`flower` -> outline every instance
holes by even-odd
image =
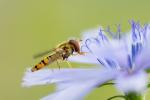
[[[70,68],[66,69],[62,68],[63,69],[54,69],[54,72],[50,69],[44,69],[33,73],[29,70],[27,70],[23,79],[23,86],[43,85],[46,84],[56,84],[57,88],[56,87],[56,92],[46,97],[42,98],[42,100],[80,100],[92,90],[109,81],[113,81],[116,87],[121,91],[125,93],[135,92],[136,93],[142,93],[147,89],[148,79],[146,71],[150,66],[150,61],[149,63],[150,57],[150,29],[148,25],[141,26],[140,24],[130,20],[131,27],[131,31],[127,34],[121,34],[120,27],[118,28],[118,32],[115,34],[108,29],[107,30],[97,29],[87,31],[83,36],[83,40],[81,44],[81,48],[82,52],[86,52],[86,55],[80,55],[69,57],[69,61],[92,64],[98,67],[86,68],[74,68],[70,69]]]

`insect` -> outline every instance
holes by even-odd
[[[52,52],[50,55],[42,60],[30,70],[33,72],[39,70],[43,68],[47,65],[52,63],[58,60],[67,60],[68,57],[72,55],[74,55],[74,53],[81,55],[85,54],[83,53],[85,52],[81,52],[80,48],[80,44],[78,40],[74,40],[73,39],[66,41],[60,44],[55,48],[49,51],[47,51],[43,53],[36,56],[34,57],[39,57],[50,52]]]

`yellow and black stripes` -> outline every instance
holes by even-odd
[[[50,60],[49,57],[47,57],[42,60],[41,61],[41,62],[34,66],[31,70],[33,72],[38,70],[44,67],[49,64]]]
[[[55,53],[47,57],[42,60],[41,61],[41,62],[34,66],[31,70],[33,72],[41,69],[47,65],[52,63],[58,59],[61,59],[62,57],[58,51],[57,53]]]

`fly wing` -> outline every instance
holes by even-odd
[[[55,51],[57,49],[55,48],[48,50],[40,53],[33,56],[34,59],[41,57],[49,53],[51,53]]]

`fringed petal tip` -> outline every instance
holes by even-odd
[[[31,68],[27,68],[24,74],[21,85],[23,87],[29,87],[33,86],[28,83],[29,78],[28,80],[29,77],[32,73]]]
[[[41,85],[49,83],[50,79],[49,81],[47,77],[49,76],[49,73],[46,72],[50,70],[46,69],[44,69],[37,71],[33,72],[32,73],[31,68],[27,68],[24,75],[22,81],[22,85],[21,83],[22,87],[30,87],[34,85]]]
[[[36,85],[40,85],[51,84],[61,82],[69,81],[74,80],[76,81],[87,77],[86,73],[90,72],[93,73],[97,73],[94,71],[98,71],[97,75],[99,72],[99,70],[95,69],[72,69],[74,68],[70,69],[52,69],[54,70],[48,69],[43,69],[38,71],[32,72],[30,68],[28,69],[27,69],[23,78],[22,85],[24,87],[28,87]],[[90,74],[89,76],[91,76]]]

